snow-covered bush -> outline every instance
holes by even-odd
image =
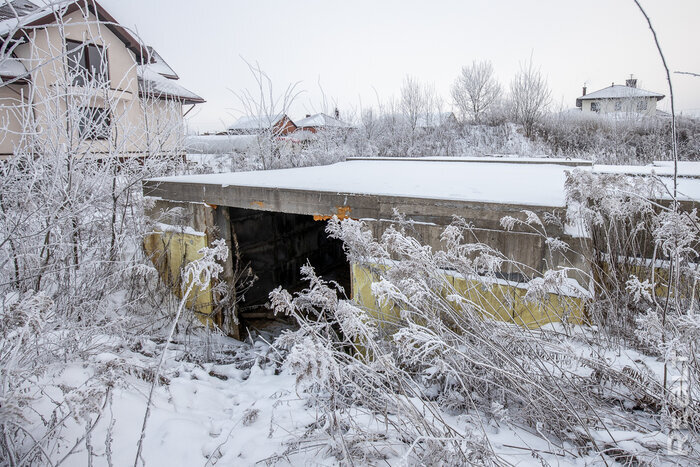
[[[670,117],[658,116],[653,117],[619,113],[609,115],[587,114],[577,111],[565,111],[551,114],[539,124],[536,130],[537,139],[549,148],[548,153],[556,156],[589,158],[599,163],[620,164],[648,164],[655,160],[671,160],[670,127]],[[697,160],[700,156],[700,121],[688,118],[678,118],[677,123],[679,160]]]
[[[373,271],[376,277],[371,289],[385,312],[362,309],[352,302],[340,301],[330,286],[306,267],[304,272],[311,286],[294,296],[279,289],[270,296],[275,311],[293,316],[300,328],[279,338],[276,346],[292,350],[288,368],[296,374],[300,385],[323,415],[312,432],[331,439],[329,453],[346,462],[366,462],[380,460],[391,448],[403,454],[409,463],[498,463],[500,454],[487,440],[491,429],[523,430],[545,441],[564,456],[598,456],[598,461],[655,462],[668,454],[665,443],[649,444],[640,440],[662,434],[668,426],[667,414],[683,413],[690,421],[683,434],[697,440],[698,403],[682,405],[673,399],[665,378],[678,378],[680,370],[668,366],[665,374],[657,362],[658,354],[632,338],[621,343],[618,327],[593,315],[597,326],[549,325],[541,329],[530,329],[496,319],[475,296],[486,297],[495,288],[497,273],[508,267],[534,276],[527,299],[545,306],[547,293],[562,288],[567,270],[531,271],[484,244],[464,241],[475,236],[466,223],[457,219],[443,234],[444,248],[436,252],[415,240],[400,220],[377,241],[360,221],[333,219],[327,228],[330,235],[344,240],[349,260]],[[653,334],[650,317],[629,311],[617,311],[648,323],[648,340],[657,344],[665,339],[697,345],[696,320],[681,319],[683,333],[655,321]],[[473,281],[469,291],[457,290],[444,274],[447,269]],[[545,237],[547,222],[528,212],[524,222]],[[617,292],[644,297],[648,286],[630,282]],[[685,456],[672,458],[683,463],[699,455],[690,444]],[[694,359],[683,371],[697,375],[697,363]],[[605,207],[593,206],[592,219]],[[366,440],[373,440],[373,451],[366,450]],[[632,449],[625,439],[638,439]],[[643,329],[630,322],[630,331]],[[513,228],[513,221],[505,219],[504,224]],[[688,397],[696,401],[695,389]],[[558,249],[569,247],[551,242]],[[631,298],[616,305],[635,302]]]
[[[0,313],[0,411],[0,463],[12,465],[53,464],[76,449],[92,450],[91,431],[104,412],[111,391],[128,371],[140,372],[147,379],[150,372],[94,360],[107,348],[135,345],[144,335],[158,335],[171,318],[176,305],[167,292],[157,286],[157,274],[142,250],[143,235],[151,229],[143,213],[142,181],[146,178],[182,172],[182,122],[179,103],[156,101],[149,97],[125,99],[106,82],[92,80],[79,87],[73,86],[75,77],[60,57],[66,52],[62,44],[56,52],[58,59],[37,65],[33,73],[52,75],[51,85],[41,88],[43,77],[27,89],[26,101],[13,110],[22,117],[22,133],[12,155],[0,164]],[[94,137],[97,130],[87,124],[85,110],[97,100],[109,111],[113,125],[103,141]],[[77,362],[93,362],[87,382],[70,385],[53,384],[51,378]],[[69,437],[76,429],[83,435]]]

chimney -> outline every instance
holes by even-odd
[[[340,117],[340,113],[338,108],[336,107],[334,110],[334,115],[336,119],[339,119]]]
[[[582,92],[582,96],[586,96],[587,91],[587,87],[585,86],[583,86]]]
[[[627,87],[636,88],[637,86],[637,79],[633,78],[633,75],[630,75],[630,78],[625,81]]]
[[[311,117],[311,114],[306,114],[305,118],[307,118]]]

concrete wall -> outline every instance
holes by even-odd
[[[254,299],[263,299],[277,285],[294,288],[297,282],[296,271],[321,243],[317,236],[322,229],[307,229],[285,224],[285,219],[293,219],[297,214],[307,218],[325,219],[333,215],[363,219],[378,239],[392,221],[394,208],[416,222],[412,227],[414,236],[435,249],[444,248],[439,236],[456,214],[474,226],[472,240],[484,243],[523,265],[519,268],[507,266],[502,270],[502,278],[515,282],[528,281],[537,271],[542,272],[549,268],[565,267],[586,268],[582,258],[577,252],[589,247],[584,240],[572,238],[556,225],[548,226],[548,235],[566,241],[575,250],[566,254],[550,254],[544,239],[527,228],[518,225],[513,231],[505,231],[499,222],[503,216],[510,216],[525,219],[522,209],[533,211],[543,218],[546,213],[562,218],[563,212],[558,213],[551,207],[540,207],[440,200],[263,188],[145,181],[144,194],[174,201],[167,204],[188,206],[192,226],[201,229],[202,221],[196,221],[197,212],[208,209],[214,214],[209,223],[217,226],[219,234],[232,244],[229,232],[240,232],[239,242],[244,257],[254,263],[254,270],[264,272]],[[571,276],[583,285],[587,284],[584,277]],[[206,205],[217,205],[216,209],[207,208]],[[158,204],[167,203],[161,199]]]
[[[584,267],[580,257],[570,252],[566,257],[557,254],[553,258],[546,258],[546,247],[542,238],[527,227],[516,226],[511,233],[504,230],[500,222],[504,215],[525,219],[524,208],[534,212],[542,218],[555,210],[551,207],[527,206],[403,197],[377,196],[253,187],[246,187],[146,181],[143,186],[145,194],[173,200],[203,202],[215,205],[228,206],[265,211],[313,215],[321,218],[336,215],[367,220],[378,237],[391,222],[395,210],[416,222],[415,229],[425,243],[435,248],[441,248],[440,235],[446,226],[451,223],[455,215],[464,218],[474,226],[480,240],[538,271],[543,271],[547,259],[549,267],[570,266]],[[577,250],[585,247],[579,239],[573,239],[560,227],[552,225],[548,227],[548,236],[561,239]],[[557,214],[564,225],[563,210]]]

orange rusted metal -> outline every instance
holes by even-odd
[[[335,215],[340,219],[344,219],[352,217],[348,214],[352,211],[350,206],[336,206],[336,211]],[[315,221],[324,221],[329,219],[334,216],[318,215],[314,215],[313,217]]]
[[[264,202],[260,201],[254,201],[249,204],[254,205],[255,205],[259,207],[259,208],[263,208],[264,206]]]

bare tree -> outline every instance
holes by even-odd
[[[416,79],[410,76],[406,76],[401,88],[400,101],[400,108],[402,113],[406,119],[412,134],[418,125],[419,120],[425,111],[426,103],[425,94],[422,86]]]
[[[526,136],[531,138],[535,124],[541,120],[551,100],[551,93],[546,79],[541,73],[539,68],[535,68],[532,58],[525,64],[521,64],[521,68],[512,81],[510,87],[511,97],[510,95],[511,110],[515,121],[523,126]]]
[[[497,102],[501,96],[502,90],[500,85],[495,78],[492,64],[488,61],[474,61],[469,67],[463,67],[452,88],[452,94],[453,100],[460,113],[464,119],[471,118],[475,123],[480,123],[484,114],[490,110]]]
[[[0,421],[0,456],[10,465],[44,464],[57,466],[83,445],[92,457],[89,435],[109,401],[111,380],[95,380],[89,393],[75,395],[73,408],[67,409],[65,401],[57,399],[46,406],[48,424],[24,396],[28,383],[58,361],[84,360],[105,347],[93,344],[95,335],[120,335],[133,324],[114,322],[117,313],[131,323],[138,309],[168,313],[167,298],[153,290],[156,277],[142,250],[143,234],[152,230],[143,216],[141,181],[146,178],[182,170],[182,101],[152,94],[139,87],[139,68],[144,62],[134,55],[133,63],[114,61],[110,75],[104,23],[92,16],[91,3],[77,2],[78,14],[66,19],[68,4],[56,5],[54,23],[23,29],[26,39],[13,47],[18,60],[22,60],[32,85],[17,80],[0,83],[2,92],[19,96],[15,100],[3,102],[3,126],[0,137],[11,152],[0,166],[0,295],[3,311],[0,317],[0,399],[17,409],[9,418],[5,403]],[[74,410],[85,411],[85,435],[76,439],[61,435]],[[77,356],[77,348],[64,341],[56,346],[49,334],[56,332],[86,344]],[[55,446],[70,443],[63,459],[56,459]],[[67,40],[68,24],[74,37],[85,38],[80,46]],[[37,393],[47,393],[47,382],[36,382]],[[92,54],[90,67],[84,65],[84,54]],[[109,304],[115,295],[125,297],[113,306]],[[11,302],[16,312],[6,312]],[[112,42],[112,56],[119,45]]]
[[[285,148],[280,143],[280,137],[284,135],[287,125],[285,120],[291,105],[303,91],[298,89],[301,82],[290,83],[281,94],[275,92],[272,79],[260,66],[257,62],[253,64],[244,60],[256,82],[256,87],[251,90],[245,89],[239,92],[233,91],[239,101],[243,114],[251,119],[258,135],[257,144],[254,149],[258,151],[257,158],[262,169],[277,168],[288,165],[283,159],[282,154]]]

